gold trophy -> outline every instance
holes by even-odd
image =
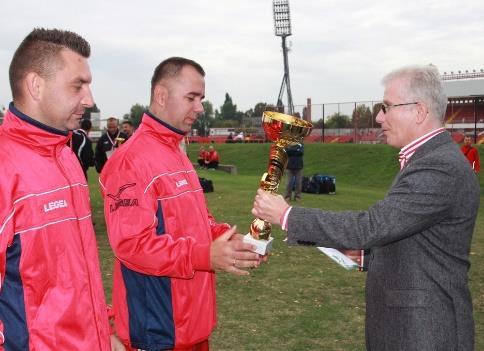
[[[116,145],[115,147],[118,147],[122,145],[126,140],[126,139],[121,137],[117,137],[116,139],[115,137]]]
[[[262,118],[262,124],[266,135],[269,140],[273,142],[270,149],[268,169],[263,175],[260,182],[260,188],[271,193],[276,193],[284,171],[286,167],[288,158],[285,149],[288,146],[298,144],[303,142],[303,138],[309,134],[312,128],[312,124],[299,118],[284,114],[270,111],[264,111]],[[256,247],[255,252],[261,255],[265,255],[271,250],[272,246],[273,237],[271,237],[271,224],[261,219],[257,218],[252,221],[249,233],[244,236],[244,242],[250,243]]]

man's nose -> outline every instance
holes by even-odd
[[[94,106],[94,102],[92,93],[90,88],[88,87],[86,87],[86,91],[87,90],[81,102],[84,107],[88,107],[89,108]]]
[[[380,110],[377,115],[375,120],[376,120],[377,123],[382,124],[384,120],[385,116],[385,115],[381,109]]]
[[[201,101],[197,101],[195,104],[195,109],[194,107],[195,112],[199,113],[203,113],[204,112],[204,108],[202,103]]]

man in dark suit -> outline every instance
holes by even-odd
[[[92,142],[89,137],[89,132],[92,127],[92,122],[86,118],[81,121],[80,129],[74,131],[72,135],[71,146],[73,151],[76,155],[80,163],[87,181],[88,178],[87,172],[89,167],[95,166],[94,159],[94,152],[92,146]]]
[[[124,132],[120,131],[118,126],[120,121],[114,117],[109,117],[107,120],[107,129],[105,133],[101,136],[96,145],[95,154],[95,167],[98,173],[102,173],[101,172],[105,164],[114,152],[128,137]]]
[[[411,66],[392,72],[383,79],[385,90],[382,108],[377,117],[389,144],[401,150],[399,156],[401,168],[386,196],[366,211],[353,211],[337,212],[291,207],[281,197],[259,190],[254,203],[253,214],[288,230],[288,244],[309,244],[346,249],[357,248],[371,249],[366,286],[366,350],[404,351],[451,350],[467,351],[474,349],[474,324],[472,314],[472,302],[468,285],[469,253],[479,202],[479,185],[465,158],[449,135],[442,127],[447,102],[438,70],[433,66]]]

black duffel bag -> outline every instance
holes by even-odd
[[[335,194],[336,190],[336,181],[334,176],[331,176],[319,174],[315,174],[310,177],[303,177],[302,182],[302,191],[307,193],[322,194]]]
[[[199,177],[200,184],[202,188],[204,193],[213,192],[214,190],[213,184],[212,180],[207,179],[205,178],[201,178]]]

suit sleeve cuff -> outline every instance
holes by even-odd
[[[292,206],[288,206],[282,215],[280,221],[281,226],[282,230],[287,231],[288,227],[287,221],[288,223],[288,217],[290,212],[292,208]]]
[[[194,270],[205,271],[211,271],[210,256],[210,244],[195,244],[192,249],[192,263]]]

